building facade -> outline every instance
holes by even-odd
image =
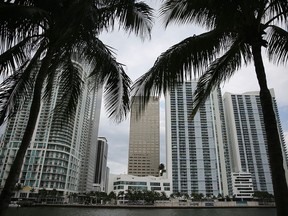
[[[79,99],[76,111],[67,121],[61,120],[61,116],[54,117],[53,111],[57,101],[61,100],[63,94],[57,79],[55,79],[53,91],[50,100],[46,100],[42,102],[35,130],[29,147],[27,151],[18,182],[23,186],[28,186],[36,190],[44,188],[48,190],[56,190],[63,193],[78,192],[82,160],[88,157],[86,153],[91,141],[91,132],[90,128],[92,124],[99,124],[99,114],[94,112],[95,104],[101,102],[101,97],[93,91],[91,92],[87,83],[82,87],[83,91]],[[7,123],[6,129],[1,143],[0,152],[0,186],[3,187],[20,144],[26,127],[29,114],[31,101],[27,100],[22,109],[13,116]],[[74,63],[76,67],[81,70],[83,80],[87,75],[88,71],[85,64],[75,61]],[[92,170],[95,170],[95,162]]]
[[[248,93],[238,94],[224,93],[224,100],[227,126],[229,133],[229,142],[231,146],[231,152],[233,171],[236,172],[247,172],[251,173],[254,191],[264,191],[273,194],[273,188],[268,154],[266,134],[260,99],[259,92],[246,92]],[[278,120],[278,126],[283,146],[283,157],[285,161],[284,167],[287,174],[287,157],[285,148],[284,139],[280,123],[274,91],[270,90],[272,96],[274,100],[274,110]]]
[[[151,98],[144,112],[138,117],[139,102],[139,98],[135,97],[131,110],[130,124],[129,145],[128,173],[128,174],[138,176],[159,176],[159,169],[158,169],[160,161],[160,115],[159,98]]]
[[[192,102],[193,94],[198,81],[191,81],[176,85],[166,97],[166,130],[167,172],[168,178],[172,180],[173,193],[178,192],[191,194],[192,193],[201,193],[205,195],[216,195],[220,194],[229,195],[232,191],[230,160],[229,151],[227,141],[225,123],[223,112],[221,93],[219,89],[215,90],[206,101],[204,105],[201,106],[193,119],[191,118],[192,108]]]
[[[87,140],[86,144],[82,145],[81,152],[82,158],[81,162],[81,166],[79,180],[79,186],[78,191],[81,193],[87,193],[93,190],[93,185],[95,182],[95,175],[97,155],[98,138],[98,134],[100,117],[101,106],[102,96],[102,91],[98,91],[95,88],[92,93],[91,102],[91,106],[88,106],[85,111],[86,115],[87,126],[85,130],[85,136],[86,136],[84,140]]]
[[[105,137],[99,137],[98,140],[96,153],[96,157],[95,174],[94,179],[93,190],[97,191],[106,192],[107,192],[108,188],[107,188],[109,172],[109,168],[107,168],[108,147],[108,145],[107,141]]]
[[[119,192],[127,192],[128,190],[137,191],[137,190],[144,191],[152,191],[159,192],[159,193],[163,192],[169,197],[171,194],[171,185],[170,181],[165,177],[167,176],[157,177],[152,176],[142,177],[124,174],[117,175],[113,174],[110,174],[109,179],[109,187],[108,192],[109,194],[112,190],[113,191],[117,194],[119,194]]]
[[[243,172],[239,172],[237,173],[232,173],[233,194],[233,197],[239,200],[251,200],[253,199],[254,191],[253,186],[251,173]]]

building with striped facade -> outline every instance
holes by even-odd
[[[260,99],[259,92],[249,92],[241,94],[233,94],[228,92],[223,95],[226,119],[227,124],[229,141],[231,148],[232,167],[234,172],[246,172],[251,173],[253,186],[254,191],[264,191],[273,194],[273,188],[268,154],[266,134]],[[279,129],[280,139],[282,141],[283,157],[285,162],[284,167],[287,174],[287,153],[283,133],[281,127],[277,105],[274,90],[270,90],[274,103],[273,103]]]
[[[198,81],[192,81],[179,84],[175,86],[166,97],[165,103],[166,107],[166,146],[167,173],[168,177],[172,182],[172,191],[190,194],[194,193],[217,196],[219,194],[227,195],[232,193],[231,173],[230,164],[229,147],[227,141],[226,131],[222,100],[220,89],[216,89],[208,98],[205,103],[201,106],[193,119],[191,119],[193,94]]]

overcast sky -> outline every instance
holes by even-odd
[[[152,66],[159,55],[173,45],[190,36],[204,32],[201,28],[190,25],[176,26],[169,26],[165,31],[160,19],[157,18],[153,28],[151,40],[145,40],[144,42],[137,38],[132,34],[129,36],[122,32],[115,31],[112,33],[104,34],[100,37],[104,43],[114,48],[116,53],[117,60],[126,65],[125,68],[127,73],[133,81],[149,70]],[[101,114],[99,135],[107,138],[109,146],[108,161],[108,166],[112,174],[120,174],[127,173],[129,136],[129,119],[117,125],[108,119],[103,107]],[[288,76],[287,66],[276,66],[270,63],[265,58],[265,65],[268,83],[269,88],[274,88],[278,105],[283,130],[286,137],[286,144],[288,141]],[[253,65],[238,71],[231,79],[221,86],[223,95],[227,91],[234,93],[243,93],[249,91],[258,91],[259,87],[257,82]],[[165,136],[164,99],[162,99],[160,111],[161,113],[160,127],[161,137],[161,157],[160,161],[165,163]],[[145,2],[155,8],[158,1],[149,0]],[[266,54],[264,50],[263,54]]]

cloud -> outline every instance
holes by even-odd
[[[127,174],[127,165],[124,164],[116,161],[113,161],[109,160],[107,165],[110,169],[110,174]]]

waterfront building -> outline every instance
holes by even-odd
[[[225,93],[224,96],[225,112],[228,131],[229,136],[228,136],[231,149],[233,172],[247,172],[251,173],[254,191],[264,191],[273,194],[273,190],[267,145],[266,133],[260,99],[259,92],[246,92],[248,93],[239,94]],[[270,90],[273,99],[274,109],[278,122],[279,133],[281,137],[283,151],[284,167],[287,174],[287,156],[285,148],[284,138],[281,127],[277,105],[275,98],[274,89]]]
[[[165,175],[164,175],[160,177],[150,176],[142,177],[124,174],[117,175],[113,174],[109,174],[109,181],[108,192],[109,194],[112,190],[113,191],[118,195],[120,191],[123,192],[127,192],[128,190],[137,191],[137,190],[144,191],[153,191],[161,193],[164,191],[168,198],[171,194],[171,186],[170,179],[169,181]]]
[[[82,184],[88,184],[92,186],[94,180],[95,162],[95,156],[91,155],[87,155],[87,149],[90,149],[93,144],[92,133],[98,133],[98,131],[92,131],[90,126],[99,124],[99,112],[94,109],[101,104],[101,96],[102,88],[91,91],[88,82],[82,86],[82,93],[79,99],[76,111],[68,120],[63,120],[64,116],[60,116],[53,112],[57,101],[61,100],[63,93],[56,77],[54,83],[54,87],[50,99],[42,101],[40,111],[32,139],[29,148],[28,148],[18,181],[23,186],[28,186],[37,190],[44,188],[47,190],[51,190],[55,189],[63,194],[78,192],[81,171],[85,169],[92,171],[92,181],[88,180]],[[8,120],[5,132],[1,142],[0,153],[0,187],[3,187],[20,144],[26,127],[29,114],[31,101],[27,100],[21,109],[12,117]],[[89,72],[89,68],[85,63],[78,61],[74,61],[74,65],[82,71],[82,79],[84,80]],[[83,159],[88,160],[94,165],[86,168],[82,163]],[[90,179],[89,175],[84,178]],[[93,141],[96,145],[97,140]]]
[[[193,95],[198,81],[192,81],[177,84],[166,96],[166,146],[167,174],[169,179],[171,179],[174,193],[178,192],[190,194],[195,193],[207,195],[213,195],[217,196],[218,194],[229,195],[232,193],[231,171],[230,164],[229,147],[227,141],[226,131],[221,92],[219,88],[212,92],[203,105],[201,106],[193,119],[191,118],[192,108],[192,101]]]
[[[139,116],[139,97],[135,97],[131,109],[130,125],[129,142],[128,174],[138,176],[159,176],[159,171],[158,169],[160,161],[160,115],[159,98],[151,98],[147,106],[143,112]]]
[[[108,147],[108,145],[107,141],[105,137],[98,137],[98,141],[97,145],[96,156],[95,175],[94,178],[93,190],[96,191],[107,192],[108,188],[107,188],[109,172],[109,168],[107,168]]]
[[[240,172],[236,173],[234,172],[232,173],[233,191],[233,198],[237,199],[238,200],[252,200],[253,198],[254,193],[252,179],[251,173],[245,172]]]

